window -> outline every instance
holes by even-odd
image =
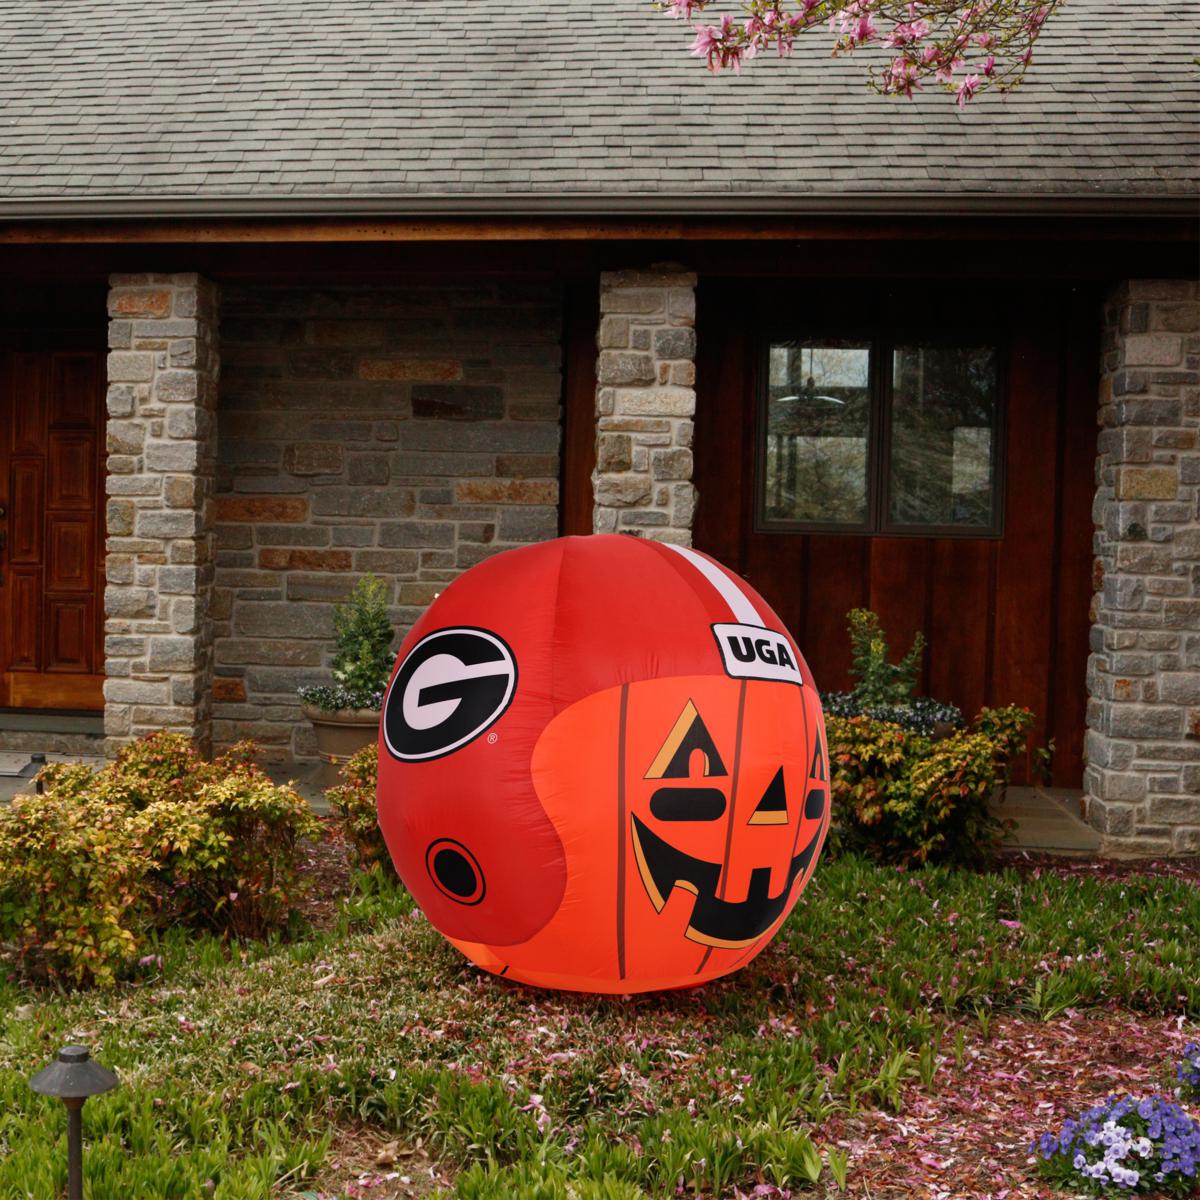
[[[986,345],[813,338],[773,342],[768,346],[765,396],[760,430],[759,525],[766,529],[998,537],[1001,511],[1000,414],[997,348]]]

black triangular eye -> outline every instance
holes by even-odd
[[[788,824],[787,800],[783,770],[781,766],[766,789],[759,803],[749,819],[748,824],[755,825],[769,825]]]
[[[819,737],[818,739],[811,764],[809,774],[811,779],[822,781],[826,779],[825,769],[821,743]]]
[[[686,779],[690,777],[691,758],[694,751],[700,751],[703,763],[701,774],[707,777],[725,776],[727,771],[711,736],[694,703],[689,699],[645,775],[645,779]]]

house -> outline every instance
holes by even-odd
[[[1198,87],[1194,9],[1168,0],[1072,0],[1050,24],[1024,88],[959,109],[938,93],[892,102],[865,89],[863,57],[830,60],[828,39],[808,34],[795,58],[712,79],[687,53],[686,31],[637,0],[590,6],[477,1],[461,14],[423,0],[93,2],[0,2],[0,720],[12,738],[33,717],[44,739],[85,715],[113,744],[164,725],[219,745],[252,734],[279,756],[313,755],[295,688],[320,679],[330,651],[332,604],[366,571],[389,580],[402,630],[456,573],[496,551],[563,533],[618,530],[693,544],[742,572],[787,619],[824,687],[847,685],[846,610],[868,604],[899,646],[926,632],[925,691],[965,708],[1014,700],[1034,709],[1058,786],[1080,789],[1089,819],[1113,848],[1159,853],[1200,851],[1200,296],[1197,289]]]

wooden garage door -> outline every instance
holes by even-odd
[[[956,703],[970,716],[983,704],[1021,703],[1035,711],[1039,739],[1054,738],[1053,782],[1066,788],[1081,786],[1089,620],[1098,311],[1094,298],[1066,287],[1034,288],[1006,296],[969,288],[967,301],[928,299],[929,286],[856,285],[840,294],[833,285],[804,282],[784,287],[741,281],[700,285],[696,476],[699,498],[694,544],[739,570],[768,599],[792,629],[822,690],[850,687],[846,614],[851,607],[868,606],[879,614],[895,651],[907,649],[915,632],[924,631],[928,646],[920,691]],[[773,499],[763,489],[777,486],[781,462],[794,478],[799,467],[778,448],[789,440],[771,434],[792,419],[785,403],[770,412],[769,366],[772,343],[883,346],[887,389],[897,346],[946,337],[965,346],[992,345],[998,365],[994,512],[978,519],[980,529],[898,529],[887,500],[887,466],[905,451],[888,416],[875,462],[852,467],[864,478],[875,471],[870,502],[848,511],[860,530],[814,528],[819,502],[804,496],[791,529],[771,518]],[[850,448],[847,386],[821,386],[801,367],[801,387],[780,387],[776,392],[803,392],[803,382],[837,414],[829,446]],[[910,441],[909,477],[922,471],[922,450]]]
[[[104,364],[102,355],[94,351],[0,349],[0,707],[94,711],[103,708],[104,412]]]

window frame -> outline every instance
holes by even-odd
[[[773,330],[757,338],[752,387],[756,409],[753,423],[755,442],[753,459],[754,479],[753,532],[775,534],[830,534],[847,536],[990,540],[1003,539],[1006,496],[1008,340],[1000,331],[988,332],[972,327],[945,329],[932,333],[908,326],[886,332],[849,323],[843,326],[808,324],[802,332]],[[989,463],[992,480],[992,521],[986,526],[906,524],[891,520],[888,501],[891,470],[894,353],[899,346],[960,348],[989,347],[994,350],[996,365],[996,411]],[[812,341],[857,342],[869,346],[869,392],[866,517],[862,523],[770,519],[766,513],[766,472],[768,408],[770,385],[769,357],[771,347],[791,342],[802,344]]]

